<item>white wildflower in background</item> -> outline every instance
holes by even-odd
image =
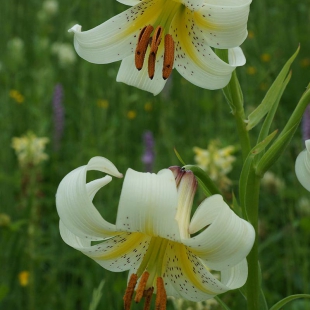
[[[42,137],[40,138],[30,131],[22,137],[12,137],[12,147],[15,151],[18,158],[19,165],[22,167],[26,167],[30,165],[34,166],[38,165],[44,161],[48,159],[48,155],[45,153],[45,149],[46,145],[50,140],[46,137]]]
[[[57,56],[59,63],[61,67],[65,67],[74,64],[76,61],[76,54],[71,44],[65,43],[56,42],[52,44],[51,48],[51,52],[55,55]]]
[[[23,62],[24,60],[25,46],[24,42],[21,38],[17,37],[13,37],[15,38],[10,39],[7,44],[7,49],[9,58],[13,60],[16,64],[19,64]]]
[[[169,297],[169,300],[171,300],[173,304],[175,310],[213,310],[218,309],[219,303],[213,298],[209,299],[205,301],[199,302],[193,302],[180,298]]]
[[[269,191],[273,193],[277,193],[285,188],[285,185],[284,180],[276,176],[273,172],[269,171],[267,171],[264,175],[261,181],[262,186]]]
[[[302,197],[298,200],[297,205],[297,209],[299,213],[303,216],[310,216],[310,201],[309,199],[305,197]]]
[[[47,14],[53,16],[51,15],[55,15],[58,11],[58,8],[59,6],[57,1],[53,0],[47,0],[43,2],[42,7],[43,11]]]
[[[42,8],[38,11],[37,16],[38,20],[42,22],[45,22],[49,20],[49,19],[57,14],[59,5],[58,6],[58,2],[54,0],[47,0],[42,3]]]
[[[226,190],[231,184],[231,180],[226,175],[231,171],[233,167],[233,163],[237,158],[231,154],[235,152],[235,147],[231,145],[223,148],[219,148],[220,143],[216,140],[212,140],[209,144],[207,149],[203,149],[198,147],[194,147],[193,150],[196,154],[194,158],[196,162],[202,169],[206,171],[211,179],[216,182],[221,189]]]

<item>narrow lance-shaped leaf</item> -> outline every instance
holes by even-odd
[[[175,147],[174,150],[174,151],[177,157],[182,164],[183,165],[185,165],[185,163],[176,149]]]
[[[261,176],[274,164],[284,151],[292,138],[300,122],[304,112],[309,102],[310,98],[310,83],[307,89],[301,98],[289,120],[277,139],[260,160],[256,168],[256,174]]]
[[[299,51],[299,46],[297,50],[293,55],[286,63],[277,77],[269,89],[261,103],[253,112],[249,115],[248,120],[247,130],[250,130],[258,124],[261,120],[269,111],[278,100],[280,100],[280,95],[282,91],[283,94],[283,84],[285,80],[290,69],[291,65],[295,59]]]
[[[295,294],[297,295],[292,295],[285,298],[280,301],[270,308],[270,310],[278,310],[282,308],[283,306],[292,301],[296,299],[305,298],[310,298],[310,294]]]

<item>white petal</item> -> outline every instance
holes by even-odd
[[[248,269],[247,260],[243,259],[240,263],[233,267],[221,271],[221,282],[225,285],[229,287],[230,289],[234,289],[242,287],[245,283],[247,279],[248,273]]]
[[[155,68],[155,74],[153,79],[151,80],[148,75],[147,63],[148,61],[148,52],[145,59],[143,68],[139,72],[135,66],[134,55],[129,56],[122,61],[116,80],[138,88],[152,93],[156,95],[161,92],[164,87],[167,80],[164,80],[162,76],[163,60],[163,49],[159,47]]]
[[[194,221],[190,225],[190,231],[209,225],[209,226],[198,235],[190,239],[185,239],[181,242],[190,247],[195,254],[205,261],[210,268],[214,270],[223,270],[234,266],[243,260],[247,256],[253,245],[255,237],[254,227],[250,224],[236,215],[222,199],[219,199],[220,195],[214,195],[207,199],[196,212],[196,213],[193,217]],[[204,224],[196,219],[203,216],[207,219]],[[208,219],[208,213],[210,213],[210,219]],[[216,211],[219,214],[216,216]]]
[[[236,48],[232,48],[228,49],[228,56],[229,64],[235,67],[239,66],[243,66],[246,62],[246,59],[241,48],[239,47],[234,47]]]
[[[197,25],[203,30],[208,44],[213,47],[218,48],[229,48],[238,46],[243,43],[247,36],[247,22],[249,13],[249,9],[251,1],[228,1],[207,1],[199,11],[194,13],[194,19]]]
[[[192,16],[194,15],[188,10],[184,10],[177,13],[171,26],[173,38],[176,44],[175,57],[175,69],[186,79],[192,83],[200,87],[210,89],[218,89],[227,85],[231,77],[231,74],[235,67],[226,63],[219,58],[208,45],[201,30],[196,26]]]
[[[159,5],[153,0],[146,0],[136,5],[119,14],[100,25],[90,30],[81,33],[81,26],[77,25],[71,28],[69,31],[74,32],[74,45],[77,52],[81,57],[90,62],[100,64],[111,63],[122,59],[134,53],[137,43],[138,35],[142,28],[149,24],[152,24],[156,19],[160,11]]]
[[[310,191],[310,140],[306,140],[306,149],[299,154],[296,160],[295,167],[296,176],[303,187]]]
[[[94,260],[103,267],[111,271],[118,272],[128,270],[136,270],[139,266],[149,245],[150,237],[139,233],[124,233],[105,240],[102,243],[91,246],[90,242],[83,238],[79,238],[73,234],[60,222],[60,230],[61,236],[66,243]]]
[[[86,237],[92,240],[100,240],[108,236],[115,235],[116,227],[103,219],[98,211],[95,207],[92,202],[93,197],[98,190],[112,180],[111,176],[106,176],[87,185],[86,182],[86,174],[88,170],[96,170],[111,174],[117,177],[122,177],[114,165],[108,160],[102,157],[94,157],[89,161],[88,165],[77,168],[64,177],[59,186],[56,195],[56,204],[58,213],[63,224],[73,233],[79,237],[84,238]]]
[[[133,6],[138,4],[143,0],[116,0],[121,3],[129,6]]]
[[[213,276],[198,258],[187,248],[182,244],[170,242],[167,248],[166,255],[168,255],[167,266],[165,273],[165,282],[170,283],[178,294],[179,294],[184,298],[193,301],[202,301],[213,297],[218,294],[226,292],[229,288]],[[179,296],[171,295],[177,297]]]
[[[120,199],[116,223],[117,229],[132,232],[142,232],[150,236],[158,236],[172,240],[180,240],[178,224],[175,218],[177,210],[177,191],[174,177],[171,171],[166,169],[157,174],[143,173],[137,172],[128,168],[125,178]]]
[[[202,6],[204,2],[204,0],[180,0],[180,2],[184,4],[188,9],[192,11],[196,11],[200,9]]]

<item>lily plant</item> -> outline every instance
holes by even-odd
[[[145,310],[150,309],[152,295],[156,294],[156,309],[162,310],[166,309],[167,296],[181,297],[194,301],[203,301],[230,290],[243,286],[246,281],[248,272],[246,257],[253,246],[255,235],[253,226],[235,214],[219,194],[210,196],[201,202],[191,219],[190,218],[197,181],[192,171],[188,171],[179,167],[173,167],[161,170],[158,174],[140,173],[128,168],[124,179],[115,224],[107,222],[91,202],[98,190],[106,185],[112,180],[111,176],[119,178],[123,176],[108,159],[101,157],[94,157],[84,166],[77,168],[64,177],[59,186],[56,197],[57,210],[60,217],[60,232],[63,239],[67,244],[93,259],[103,267],[113,272],[129,271],[129,278],[127,288],[124,294],[124,309],[129,310],[133,297],[136,303],[145,297]],[[86,183],[86,175],[88,170],[96,170],[108,174],[102,178]]]
[[[245,58],[240,47],[247,36],[247,22],[251,0],[133,0],[117,0],[131,7],[100,25],[90,30],[82,32],[80,24],[73,26],[69,31],[74,33],[74,45],[77,52],[80,56],[90,62],[98,64],[104,64],[122,60],[116,80],[150,92],[156,95],[161,91],[174,68],[186,79],[197,86],[208,89],[220,89],[227,85],[235,68],[245,64]],[[212,48],[221,49],[228,49],[228,58],[226,62],[217,56]]]

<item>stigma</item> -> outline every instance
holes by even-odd
[[[148,59],[148,74],[150,79],[153,79],[155,72],[155,67],[156,59],[158,48],[161,43],[164,30],[161,26],[157,26],[155,31],[153,26],[149,25],[144,27],[141,31],[139,35],[137,44],[135,52],[135,64],[136,68],[140,71],[143,66],[145,57],[148,47],[150,47]],[[164,36],[164,55],[162,72],[162,76],[165,81],[170,75],[172,71],[174,62],[174,42],[172,37],[169,33]]]

